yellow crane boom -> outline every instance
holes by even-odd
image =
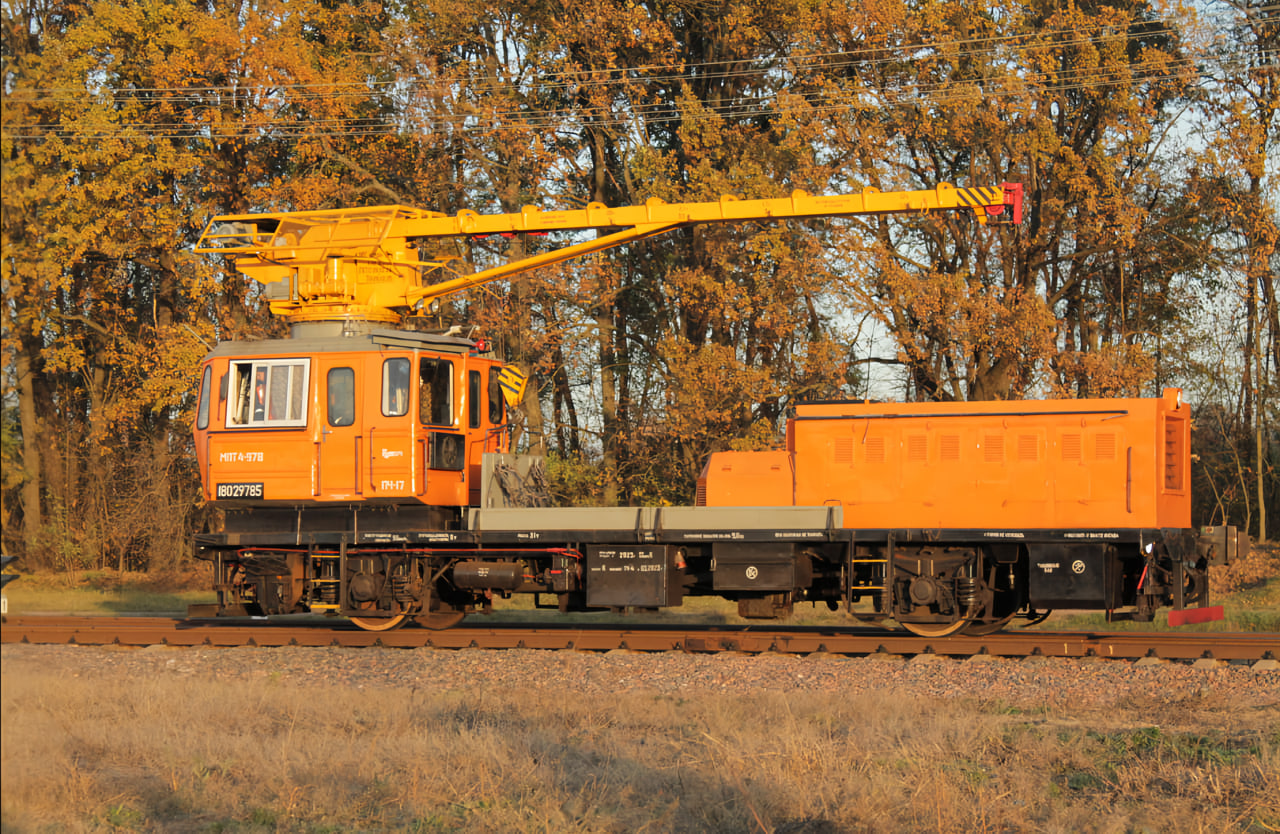
[[[746,200],[726,196],[715,202],[670,203],[654,198],[642,205],[612,208],[594,202],[580,210],[544,211],[529,206],[516,213],[486,215],[467,210],[452,216],[398,205],[329,210],[218,216],[210,220],[194,251],[235,256],[237,269],[267,286],[272,312],[295,322],[355,319],[394,323],[423,303],[529,270],[600,251],[693,224],[965,210],[973,211],[979,223],[1009,210],[1014,224],[1021,221],[1022,185],[962,188],[942,184],[931,190],[883,192],[870,187],[857,194],[814,196],[798,190],[788,197]],[[436,238],[591,230],[618,230],[471,274],[434,281],[444,262],[419,258],[418,241]]]

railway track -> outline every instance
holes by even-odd
[[[6,617],[0,630],[3,643],[145,646],[259,647],[320,646],[461,649],[473,648],[607,651],[616,649],[655,652],[665,651],[865,655],[869,654],[1021,657],[1034,656],[1084,658],[1243,661],[1280,662],[1280,634],[1231,633],[1077,632],[1019,631],[989,635],[928,638],[879,629],[800,626],[734,628],[702,626],[676,628],[668,626],[589,627],[572,624],[520,624],[464,625],[440,632],[414,628],[376,634],[346,624],[292,624],[250,619],[221,620],[144,617],[81,617],[29,615]]]

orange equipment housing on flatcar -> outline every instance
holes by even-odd
[[[699,483],[699,502],[709,506],[841,506],[846,528],[1039,529],[1138,528],[1186,528],[1190,526],[1189,415],[1178,389],[1166,389],[1162,398],[1054,400],[989,403],[816,403],[799,405],[788,423],[785,451],[716,453],[710,458]]]
[[[404,331],[374,330],[361,334],[273,341],[223,343],[205,359],[195,435],[206,499],[232,506],[337,502],[348,504],[420,504],[456,508],[479,504],[481,455],[507,452],[505,408],[499,382],[501,363],[478,352],[472,340]]]

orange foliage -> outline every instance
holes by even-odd
[[[405,202],[443,211],[680,201],[858,190],[1024,182],[1028,217],[1022,227],[978,226],[966,217],[892,217],[694,228],[474,293],[449,305],[533,374],[528,421],[562,452],[598,461],[619,500],[684,500],[705,454],[716,447],[766,444],[796,399],[867,394],[855,357],[884,359],[914,398],[962,399],[1145,393],[1156,373],[1148,343],[1180,321],[1176,281],[1200,275],[1209,253],[1198,211],[1221,213],[1274,249],[1274,226],[1259,219],[1260,199],[1184,201],[1168,121],[1196,72],[1174,12],[1154,14],[1143,4],[1101,6],[956,0],[633,2],[626,0],[404,4],[269,0],[242,6],[99,0],[36,17],[35,6],[6,6],[3,265],[7,363],[33,362],[29,446],[47,440],[43,500],[88,513],[84,486],[110,475],[113,455],[143,443],[181,449],[193,405],[194,367],[207,342],[272,333],[256,288],[218,261],[183,254],[196,230],[214,213]],[[1239,129],[1221,137],[1205,169],[1265,170],[1261,133],[1235,106]],[[538,250],[542,239],[453,241],[432,256],[460,258],[466,270]]]

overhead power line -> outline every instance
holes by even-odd
[[[1111,31],[1086,34],[1074,29],[1040,30],[1033,35],[1021,34],[917,43],[908,42],[837,52],[774,55],[759,59],[754,67],[738,60],[580,69],[569,68],[553,71],[538,66],[538,76],[520,82],[508,75],[474,73],[475,67],[463,61],[440,75],[403,74],[389,80],[289,82],[176,87],[131,86],[117,89],[106,87],[94,93],[100,97],[128,100],[143,97],[150,103],[203,103],[219,95],[268,97],[287,93],[296,99],[316,98],[367,97],[371,92],[467,82],[479,94],[521,83],[544,91],[570,88],[578,91],[613,86],[624,80],[647,84],[762,78],[773,73],[831,72],[854,67],[871,68],[901,63],[918,62],[932,56],[958,61],[989,56],[1003,47],[1017,46],[1026,54],[1060,50],[1134,37],[1127,31]],[[87,91],[83,88],[21,87],[11,92],[10,99],[61,103],[83,101]],[[1175,36],[1178,30],[1162,24],[1143,30],[1142,37]]]
[[[536,83],[539,89],[552,90],[565,87],[588,88],[616,85],[619,75],[648,83],[749,78],[779,71],[830,71],[853,66],[873,66],[917,59],[922,52],[959,60],[980,57],[1003,47],[1017,46],[1025,52],[1051,51],[1138,37],[1179,36],[1182,20],[1173,16],[1131,21],[1128,29],[1108,28],[1089,33],[1074,27],[1042,30],[1031,33],[919,42],[905,41],[838,52],[791,54],[785,53],[770,57],[766,66],[744,66],[741,59],[676,64],[664,63],[605,68],[547,70],[539,65],[536,79],[526,79],[524,83]],[[408,72],[387,80],[331,81],[289,81],[160,87],[133,86],[95,91],[100,95],[129,99],[143,96],[153,102],[202,103],[221,93],[251,97],[292,93],[295,98],[356,96],[363,97],[380,88],[428,86],[465,80],[479,90],[506,87],[513,79],[503,74],[476,74],[464,60],[460,64],[468,70],[464,76],[425,76]],[[18,87],[7,94],[13,100],[82,101],[89,91],[83,88]],[[1280,3],[1250,10],[1262,14],[1280,10]]]
[[[678,104],[667,102],[636,102],[618,110],[587,105],[548,110],[501,106],[487,111],[465,108],[460,112],[433,112],[412,116],[412,104],[393,118],[334,117],[313,119],[292,102],[284,102],[271,109],[245,114],[243,119],[226,122],[221,118],[204,120],[197,111],[189,121],[110,121],[100,126],[89,120],[51,125],[5,122],[4,134],[12,140],[57,137],[65,139],[98,140],[111,138],[162,139],[202,138],[215,140],[267,136],[280,138],[381,136],[426,130],[510,132],[547,131],[590,124],[598,128],[615,128],[638,124],[657,125],[686,117]],[[897,104],[916,101],[923,105],[943,107],[978,97],[996,99],[1022,95],[1062,94],[1120,85],[1139,86],[1173,80],[1183,73],[1202,79],[1204,67],[1191,60],[1123,65],[1115,69],[1099,68],[1043,77],[1011,74],[1002,78],[949,80],[933,84],[909,83],[857,88],[839,93],[788,91],[785,102],[772,97],[744,98],[717,106],[703,105],[706,113],[726,119],[839,112],[884,105],[883,97],[892,96]]]
[[[1136,37],[1130,29],[1087,33],[1061,28],[1024,35],[1006,35],[929,43],[871,47],[848,52],[782,56],[763,65],[747,67],[727,61],[688,65],[663,75],[671,66],[655,65],[603,71],[567,70],[512,84],[493,76],[479,78],[410,76],[392,81],[168,88],[103,88],[100,95],[54,88],[15,90],[5,97],[8,106],[53,107],[77,105],[85,117],[58,113],[59,123],[5,120],[4,135],[11,140],[195,139],[320,138],[382,136],[426,130],[523,132],[571,129],[585,122],[601,128],[664,124],[683,118],[681,109],[670,101],[646,101],[656,84],[718,80],[759,81],[760,91],[705,110],[723,118],[834,112],[882,104],[876,97],[895,96],[898,102],[917,100],[926,105],[944,106],[979,95],[997,99],[1030,91],[1059,94],[1099,87],[1153,84],[1185,75],[1203,79],[1215,71],[1239,71],[1251,56],[1237,52],[1198,57],[1162,57],[1151,61],[1036,73],[1014,68],[1031,57]],[[931,60],[950,62],[984,60],[1005,70],[1001,76],[922,83],[915,79],[860,88],[857,74],[901,67],[905,70]],[[379,119],[347,115],[317,119],[307,111],[307,104],[389,99],[391,114]],[[573,102],[590,101],[594,92],[609,91],[618,102],[616,108],[571,103],[559,108],[527,105],[526,96],[544,101],[549,91],[573,88]],[[1166,20],[1139,21],[1142,38],[1177,34]],[[443,93],[454,110],[427,109],[415,104],[419,96],[439,97]],[[834,91],[806,89],[805,81],[852,82],[850,87]],[[166,109],[169,120],[140,118],[128,108]],[[506,102],[481,108],[475,102],[495,95]],[[1279,3],[1253,11],[1280,10]]]

